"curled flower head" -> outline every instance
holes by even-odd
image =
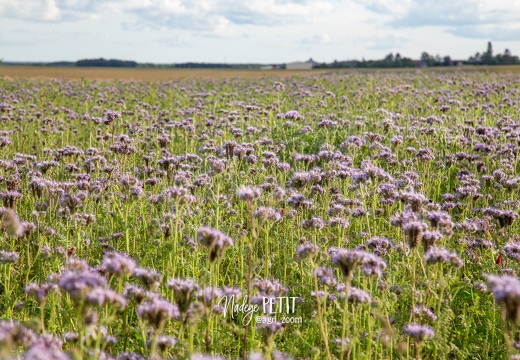
[[[494,208],[486,208],[482,211],[484,215],[489,215],[498,220],[499,222],[500,227],[503,228],[512,224],[514,220],[518,217],[517,213],[511,210],[502,210]]]
[[[453,227],[453,225],[451,221],[451,216],[447,213],[443,211],[434,211],[427,213],[426,217],[428,221],[430,221],[432,228],[442,227],[441,228],[448,226]]]
[[[95,288],[88,294],[86,299],[89,304],[101,307],[105,304],[110,304],[115,306],[120,309],[125,308],[127,304],[127,300],[122,296],[112,290],[98,287],[99,288]]]
[[[347,228],[350,224],[349,220],[345,218],[341,217],[333,217],[331,218],[330,218],[327,224],[329,225],[327,226],[334,227]]]
[[[237,190],[237,194],[241,200],[247,202],[247,203],[251,203],[259,197],[260,197],[262,191],[260,188],[244,186],[242,187],[241,187]]]
[[[9,208],[16,209],[18,201],[23,195],[22,193],[16,190],[8,190],[5,192],[0,192],[0,199],[2,199],[5,207]]]
[[[319,250],[318,246],[312,243],[306,243],[304,244],[296,247],[296,256],[300,259],[306,259],[311,258],[315,256]]]
[[[489,289],[493,294],[497,303],[502,305],[505,310],[505,316],[507,320],[515,324],[520,323],[520,280],[513,276],[507,275],[498,276],[490,275],[487,278],[487,284]]]
[[[424,203],[428,201],[428,199],[423,194],[412,192],[403,192],[400,196],[400,198],[403,203],[410,204],[413,212],[418,213],[422,212],[422,207]]]
[[[226,247],[230,246],[234,246],[234,242],[232,238],[220,231],[209,227],[201,227],[197,232],[197,238],[200,243],[205,246],[209,249],[209,258],[211,262],[221,259]]]
[[[519,216],[516,212],[509,210],[502,210],[498,216],[499,223],[502,228],[506,226],[508,226],[512,224],[514,220]]]
[[[416,305],[414,309],[413,308],[413,312],[417,317],[421,317],[430,319],[431,321],[435,321],[437,318],[432,309],[423,305]]]
[[[349,338],[343,338],[345,339],[340,338],[336,338],[335,340],[334,338],[334,344],[342,351],[343,351],[347,348],[351,341],[351,339]]]
[[[304,220],[303,220],[301,224],[303,228],[309,228],[322,229],[325,225],[324,220],[318,217],[312,217],[312,218]]]
[[[334,286],[337,284],[337,280],[333,269],[325,266],[324,267],[320,267],[315,270],[316,275],[318,279],[323,285],[330,286]]]
[[[459,267],[463,266],[463,262],[460,258],[455,252],[451,252],[445,248],[441,248],[431,247],[426,253],[424,257],[425,261],[429,265],[440,263],[450,264],[455,267]]]
[[[187,311],[193,295],[201,287],[192,279],[172,279],[168,281],[167,287],[173,290],[174,294],[175,301],[179,307],[182,313],[184,313]]]
[[[367,292],[360,289],[354,287],[350,287],[348,297],[348,302],[353,303],[368,303],[372,300],[370,296]]]
[[[25,231],[23,224],[15,211],[9,208],[0,208],[0,215],[3,215],[3,224],[2,229],[6,232],[9,237],[22,237]]]
[[[379,278],[381,278],[383,270],[385,269],[387,265],[385,261],[376,255],[374,254],[367,253],[363,260],[363,265],[362,269],[363,273],[367,276],[375,275]]]
[[[11,319],[12,320],[0,320],[0,343],[3,346],[8,345],[17,345],[26,346],[34,342],[36,338],[36,334],[30,329],[19,323],[15,320]]]
[[[12,264],[17,262],[19,258],[19,254],[16,252],[12,252],[1,250],[0,251],[0,264]]]
[[[157,337],[156,344],[157,346],[159,351],[163,352],[170,348],[173,348],[177,343],[177,338],[176,338],[172,336],[165,335],[161,335]],[[152,339],[149,339],[146,344],[147,348],[151,348],[152,344]]]
[[[79,302],[86,298],[86,297],[91,290],[98,287],[105,288],[107,287],[107,282],[105,278],[98,273],[90,269],[81,270],[67,270],[62,273],[58,281],[58,287],[63,291],[69,294],[72,299]]]
[[[208,306],[213,305],[217,303],[217,299],[221,298],[224,294],[224,293],[221,288],[210,286],[208,286],[197,291],[195,295],[198,301],[199,300],[203,305]]]
[[[332,251],[331,258],[332,263],[338,267],[339,267],[346,279],[352,277],[353,271],[358,267],[362,265],[365,257],[367,254],[366,252],[359,250],[337,249],[334,251]]]
[[[262,317],[257,320],[257,327],[259,331],[263,336],[265,345],[269,343],[274,336],[282,333],[285,328],[285,324],[279,321],[272,321],[273,317]]]
[[[30,296],[32,296],[36,298],[41,305],[45,302],[48,295],[57,291],[58,287],[56,284],[50,283],[45,283],[41,285],[35,282],[32,282],[27,285],[25,289],[25,293]]]
[[[64,351],[59,348],[55,346],[50,346],[46,344],[37,342],[35,344],[31,345],[25,353],[23,357],[25,359],[43,359],[66,360],[70,360],[69,356]]]
[[[403,226],[403,230],[405,235],[406,235],[409,247],[412,249],[417,247],[422,238],[423,232],[427,227],[426,223],[419,221],[411,221]]]
[[[505,253],[507,257],[511,259],[520,260],[520,242],[518,241],[512,241],[507,243],[506,243],[503,248]]]
[[[253,214],[254,217],[259,219],[264,222],[267,221],[272,221],[274,222],[281,221],[283,218],[280,212],[275,209],[271,207],[268,207],[260,206]]]
[[[384,255],[394,248],[394,246],[393,242],[389,239],[383,237],[377,236],[371,238],[367,241],[366,245],[368,248],[373,250],[374,254],[379,255]]]
[[[429,326],[413,323],[404,326],[404,330],[406,334],[417,341],[421,341],[420,342],[431,339],[435,336],[435,332],[433,328]]]
[[[159,286],[163,278],[163,275],[156,271],[151,269],[140,268],[136,268],[131,276],[139,280],[143,283],[147,290],[152,290],[150,291],[156,290]]]
[[[147,296],[147,291],[141,287],[130,284],[127,284],[123,292],[123,296],[128,300],[135,300],[138,304],[142,302]]]
[[[442,233],[436,230],[432,231],[424,231],[421,238],[421,241],[425,252],[427,252],[430,247],[434,246],[436,242],[442,238]]]
[[[126,254],[115,252],[109,252],[104,255],[103,261],[103,265],[107,273],[113,274],[119,277],[126,277],[132,274],[136,267],[136,262]]]
[[[278,186],[274,188],[273,193],[273,198],[277,201],[281,201],[284,199],[285,195],[285,190],[282,188]]]
[[[297,120],[304,119],[303,115],[302,115],[296,110],[290,110],[283,114],[285,119],[290,119]]]
[[[178,307],[166,300],[159,297],[160,296],[155,296],[139,305],[137,308],[137,313],[140,317],[148,322],[152,326],[157,329],[161,327],[166,320],[173,319],[177,319],[180,317],[180,313]]]

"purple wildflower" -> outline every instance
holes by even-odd
[[[154,270],[150,269],[140,268],[135,268],[134,273],[133,271],[132,277],[140,280],[148,290],[152,291],[156,290],[159,286],[163,278],[163,275]]]
[[[104,255],[102,265],[107,273],[115,275],[119,277],[126,277],[132,275],[136,267],[136,262],[131,258],[127,255],[123,253],[113,252],[109,252]]]
[[[493,294],[497,303],[502,304],[505,309],[505,316],[507,320],[515,324],[520,323],[520,280],[513,276],[507,275],[498,276],[488,275],[487,278],[487,284],[489,289]]]
[[[19,258],[19,254],[16,252],[10,252],[2,250],[0,250],[0,264],[13,264],[17,262]]]
[[[197,239],[202,245],[206,246],[209,250],[209,258],[211,262],[216,260],[220,260],[224,253],[226,247],[235,245],[233,239],[224,233],[218,230],[207,227],[201,227],[197,232]]]
[[[431,339],[435,336],[435,332],[433,328],[429,326],[413,323],[404,326],[404,330],[407,335],[419,342],[420,342]]]
[[[248,203],[252,203],[255,200],[261,196],[262,190],[259,188],[243,186],[237,190],[237,194],[241,200]]]
[[[143,302],[137,307],[137,313],[142,319],[147,321],[153,328],[159,329],[163,326],[165,321],[172,319],[176,319],[180,318],[180,314],[179,310],[177,306],[162,298],[158,296],[155,296],[150,299]]]
[[[430,265],[438,263],[450,264],[455,267],[459,267],[463,266],[463,262],[460,258],[455,252],[451,252],[444,248],[431,247],[424,256],[424,258],[427,264]]]
[[[296,256],[300,259],[304,259],[311,258],[315,256],[319,250],[318,246],[312,243],[306,243],[304,244],[296,247]]]
[[[167,287],[173,290],[175,302],[177,303],[181,312],[184,313],[188,310],[192,297],[196,291],[200,289],[200,286],[192,279],[172,279],[168,281]]]
[[[335,251],[331,251],[331,260],[333,264],[339,267],[343,274],[345,278],[351,278],[354,270],[362,265],[364,260],[368,253],[358,250],[338,249],[333,250]]]

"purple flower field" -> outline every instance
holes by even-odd
[[[49,359],[494,359],[520,356],[520,235],[518,222],[520,173],[520,74],[467,72],[349,73],[290,78],[190,80],[147,82],[0,79],[0,358]]]

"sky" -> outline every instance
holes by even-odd
[[[0,59],[7,61],[75,61],[79,59],[100,57],[156,63],[202,62],[223,63],[281,63],[313,59],[319,62],[327,62],[356,59],[379,59],[391,52],[418,59],[423,51],[436,55],[449,55],[454,59],[466,59],[470,56],[486,50],[488,41],[492,41],[494,53],[502,53],[507,48],[515,55],[520,55],[520,0],[275,0],[0,0]]]

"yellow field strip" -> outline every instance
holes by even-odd
[[[391,69],[326,69],[304,70],[253,70],[231,69],[168,69],[134,68],[110,68],[88,67],[54,67],[32,66],[5,66],[0,66],[0,78],[44,78],[106,80],[175,80],[192,78],[197,79],[211,79],[234,78],[257,79],[272,77],[310,76],[328,73],[357,72],[391,72],[414,71],[474,71],[507,72],[515,73],[520,72],[520,66],[471,66],[449,67],[423,68]]]

